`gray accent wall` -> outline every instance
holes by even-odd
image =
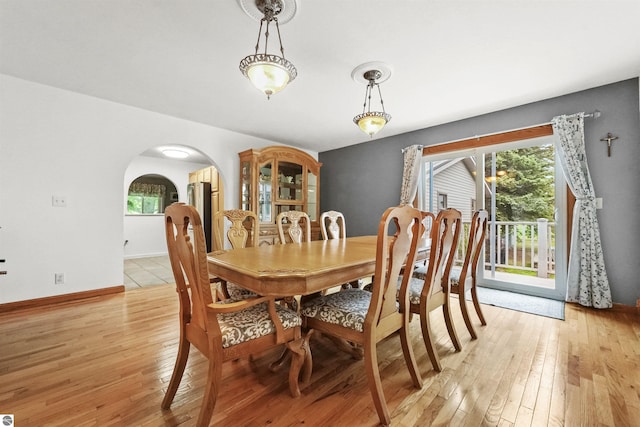
[[[635,305],[640,295],[640,198],[640,107],[638,77],[628,80],[488,114],[386,138],[376,138],[369,142],[334,150],[319,153],[319,160],[323,163],[321,175],[321,211],[336,210],[343,212],[346,217],[348,236],[376,234],[378,221],[385,208],[399,204],[403,164],[402,149],[413,144],[431,145],[465,138],[547,123],[556,115],[601,110],[602,116],[598,119],[585,119],[585,138],[588,163],[597,197],[603,198],[603,207],[598,212],[605,262],[615,304]],[[613,144],[611,157],[607,157],[606,143],[599,141],[609,132],[619,137]]]

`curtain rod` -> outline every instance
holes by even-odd
[[[540,124],[492,133],[454,140],[423,147],[423,155],[428,154],[445,151],[450,151],[456,149],[451,147],[452,144],[460,145],[460,149],[467,148],[471,148],[471,144],[480,142],[482,140],[486,140],[479,146],[510,142],[543,136],[548,136],[553,134],[551,127],[551,122],[548,122]],[[602,114],[598,109],[590,113],[585,113],[583,117],[598,119]],[[443,146],[448,146],[444,150]]]
[[[590,113],[586,113],[584,114],[584,118],[592,118],[597,119],[603,114],[598,110],[593,111],[595,112]]]

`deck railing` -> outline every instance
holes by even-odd
[[[495,271],[496,268],[527,271],[535,271],[538,277],[549,278],[555,274],[555,222],[550,222],[546,219],[539,219],[534,222],[497,221],[489,222],[485,244],[485,269]],[[466,222],[462,231],[456,255],[456,263],[461,264],[464,259],[468,237],[470,223]]]

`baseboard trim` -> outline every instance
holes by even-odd
[[[631,314],[640,314],[640,307],[636,307],[622,304],[614,303],[612,308],[613,310]]]
[[[87,291],[59,295],[22,301],[12,302],[13,303],[0,304],[0,313],[4,313],[17,310],[36,308],[56,304],[113,294],[120,293],[125,291],[125,286],[121,285],[112,287],[96,289]]]

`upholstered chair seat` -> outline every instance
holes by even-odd
[[[452,285],[458,285],[461,273],[461,269],[458,267],[452,267],[450,271],[450,275],[449,280]],[[426,276],[428,265],[424,265],[417,268],[413,270],[413,278],[424,280]]]
[[[409,296],[409,300],[411,304],[420,304],[420,298],[424,285],[424,277],[426,277],[426,272],[421,275],[423,276],[418,276],[414,275],[414,276],[410,278],[408,292]],[[398,294],[400,291],[401,277],[398,282]]]
[[[217,316],[220,327],[222,339],[222,347],[226,348],[261,337],[276,333],[276,328],[269,315],[267,302],[249,307],[239,312],[223,313],[218,313]],[[275,304],[276,313],[281,322],[284,329],[288,329],[301,326],[302,320],[298,314],[280,304]],[[232,303],[237,301],[229,299],[218,303]]]
[[[411,277],[409,283],[409,287],[408,292],[409,296],[409,300],[411,304],[420,304],[420,298],[424,285],[424,279],[420,279],[415,277]],[[401,284],[399,280],[398,287],[398,292],[400,292],[400,286]]]
[[[226,285],[226,292],[231,300],[240,300],[248,298],[253,298],[257,296],[255,293],[233,283],[227,282]]]
[[[371,292],[358,289],[345,289],[343,291],[317,297],[303,303],[301,310],[301,314],[308,318],[314,318],[325,322],[339,325],[343,327],[353,329],[359,332],[364,332],[364,321],[368,311],[371,299]]]

